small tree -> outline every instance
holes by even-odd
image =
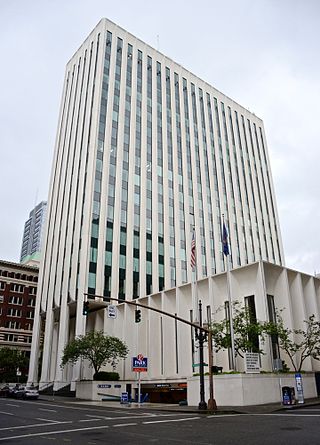
[[[79,336],[67,344],[64,349],[61,365],[62,368],[68,363],[76,363],[79,358],[87,359],[90,365],[94,370],[95,375],[98,373],[102,366],[108,364],[109,362],[114,370],[120,358],[125,358],[128,353],[128,349],[125,343],[116,337],[104,335],[103,331],[92,331],[84,335]]]
[[[233,326],[234,340],[235,354],[243,358],[245,352],[252,352],[263,353],[263,352],[259,345],[259,337],[262,342],[265,338],[264,331],[264,327],[263,323],[256,320],[248,307],[244,307],[238,302],[233,302]],[[231,348],[232,344],[231,340],[230,323],[229,319],[226,318],[221,321],[211,323],[210,327],[215,350],[217,352],[223,349]],[[223,310],[222,306],[217,312]]]
[[[309,316],[308,320],[305,320],[306,328],[305,330],[299,329],[294,329],[292,330],[284,326],[283,319],[281,315],[281,311],[276,311],[276,322],[270,322],[265,324],[265,331],[270,335],[277,336],[280,349],[286,352],[295,371],[300,373],[303,363],[307,357],[311,357],[316,360],[320,360],[320,322],[315,320],[315,315]]]
[[[20,351],[16,349],[13,349],[6,347],[0,349],[0,377],[1,381],[5,381],[9,382],[11,381],[15,381],[16,377],[16,372],[17,368],[23,369],[27,367],[28,363],[28,360],[24,354]]]

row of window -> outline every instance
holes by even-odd
[[[22,343],[26,343],[31,344],[32,342],[32,337],[30,336],[24,336],[19,334],[5,333],[0,333],[0,342],[7,342]]]
[[[10,283],[10,291],[21,293],[24,293],[25,289],[29,289],[29,292],[27,292],[31,295],[36,295],[37,291],[37,288],[23,285],[22,284]],[[0,290],[3,291],[4,291],[6,287],[9,283],[3,282],[5,281],[0,281]]]
[[[10,320],[4,323],[4,327],[10,329],[21,329],[21,328],[25,330],[32,330],[32,323],[25,323],[23,326],[22,323],[20,321],[16,321]]]
[[[5,315],[14,317],[18,317],[20,318],[24,316],[27,318],[33,319],[34,317],[34,310],[28,310],[25,315],[24,315],[22,310],[17,308],[7,308],[7,311],[5,311],[5,309],[1,307],[0,308],[0,315],[6,316]]]
[[[9,304],[22,305],[24,304],[25,300],[23,297],[17,296],[9,296],[8,301]],[[35,307],[35,298],[29,298],[27,304],[27,306]],[[0,295],[0,303],[3,303],[4,301],[4,296],[2,295]]]
[[[23,280],[27,281],[38,282],[38,276],[36,275],[28,275],[24,273],[5,270],[0,269],[0,276],[17,279],[18,280]]]

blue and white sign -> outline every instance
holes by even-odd
[[[98,384],[97,387],[100,388],[111,388],[111,384]]]
[[[303,389],[302,378],[301,373],[296,373],[295,376],[296,387],[297,393],[297,399],[299,404],[303,404],[304,402],[304,396]]]
[[[128,394],[128,392],[122,392],[121,394],[121,398],[120,402],[121,404],[125,404],[129,403]]]
[[[136,355],[138,356],[132,358],[132,371],[137,372],[146,372],[148,369],[148,359],[141,354]]]

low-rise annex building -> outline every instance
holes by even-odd
[[[90,314],[82,317],[87,330],[103,330],[124,340],[128,345],[130,352],[126,360],[122,361],[117,369],[121,377],[121,391],[129,390],[134,395],[137,390],[136,372],[132,372],[132,357],[141,354],[148,358],[148,371],[142,374],[142,392],[147,394],[152,402],[177,402],[187,397],[190,405],[196,405],[199,397],[199,388],[198,379],[193,377],[199,370],[198,350],[193,328],[180,322],[150,310],[141,308],[141,323],[135,323],[135,309],[133,305],[124,303],[117,306],[116,318],[108,318],[107,313],[107,303],[100,297],[88,297]],[[283,317],[286,325],[291,329],[304,329],[304,321],[313,313],[320,320],[320,279],[316,277],[261,261],[229,271],[231,301],[237,300],[244,305],[248,303],[259,321],[273,320],[275,308],[283,309]],[[228,274],[225,272],[196,281],[194,290],[191,283],[138,299],[138,303],[176,315],[188,321],[195,320],[198,301],[202,303],[204,323],[224,318],[226,312],[222,309],[228,302]],[[226,404],[235,405],[272,402],[280,400],[279,378],[267,377],[264,373],[259,376],[265,380],[262,385],[256,374],[252,379],[243,375],[215,376],[218,405]],[[274,372],[283,359],[290,368],[290,362],[284,353],[274,346],[270,337],[261,346],[264,353],[260,355],[260,370],[266,372]],[[319,362],[309,357],[305,360],[303,369],[308,373],[306,388],[306,396],[311,397],[316,396],[316,384],[313,372],[320,371]],[[82,397],[101,399],[103,395],[111,394],[111,390],[97,390],[96,382],[80,384],[78,394]],[[213,364],[227,372],[231,370],[230,351],[225,350],[213,355]],[[93,370],[83,361],[81,368],[81,381],[92,379]],[[247,391],[251,396],[239,397],[246,386],[250,388],[251,384],[260,386],[260,391]],[[245,372],[245,363],[241,357],[237,357],[236,366],[240,374]],[[287,376],[283,375],[283,384],[294,386],[294,374]],[[234,393],[232,397],[227,396],[228,378],[233,380]],[[56,355],[51,361],[50,378],[54,378]],[[205,344],[205,363],[208,363],[207,344]],[[67,368],[67,375],[72,376],[72,367]],[[52,351],[57,351],[56,343],[52,343]],[[71,326],[75,322],[71,315],[69,322]],[[58,339],[57,331],[52,338]],[[208,396],[208,382],[206,382]],[[92,393],[92,386],[96,389]],[[263,387],[270,389],[263,391]]]

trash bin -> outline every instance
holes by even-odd
[[[291,405],[295,404],[295,391],[293,387],[285,386],[283,387],[282,388],[282,404],[285,405]]]

